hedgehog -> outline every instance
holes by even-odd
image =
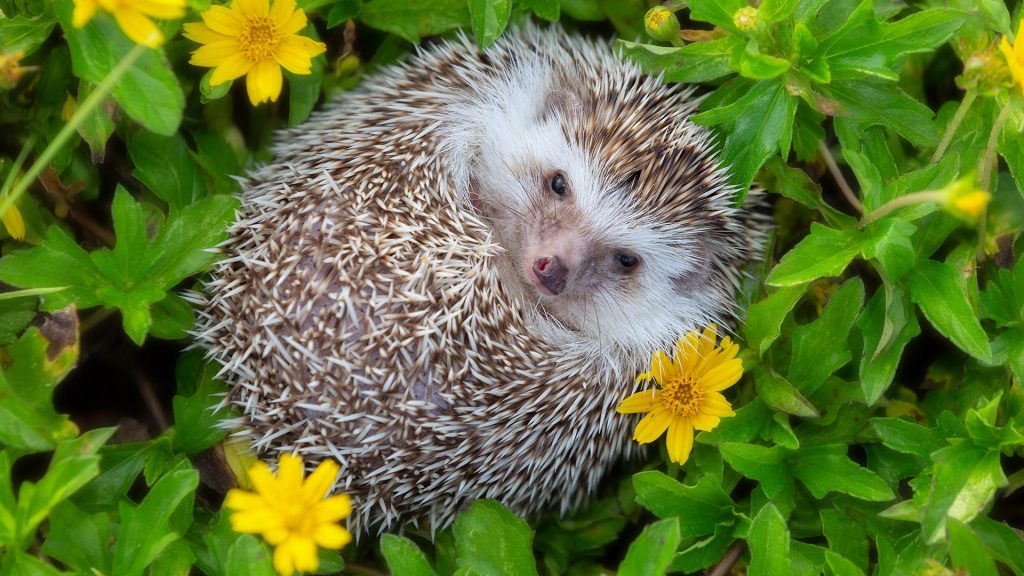
[[[299,126],[278,134],[272,152],[276,159],[244,178],[243,203],[219,261],[203,290],[195,335],[231,386],[228,401],[243,415],[234,425],[262,457],[296,452],[310,465],[330,457],[342,467],[333,489],[354,498],[349,526],[356,534],[410,527],[434,531],[444,528],[474,499],[493,498],[523,517],[556,508],[563,516],[586,500],[610,468],[639,450],[630,438],[635,419],[615,413],[616,404],[639,388],[633,380],[655,349],[671,346],[682,333],[735,317],[736,294],[748,264],[757,259],[766,232],[762,216],[735,206],[737,190],[717,156],[712,134],[687,119],[700,102],[692,89],[664,83],[617,56],[610,42],[526,24],[481,52],[463,35],[419,49],[407,61],[379,70]]]

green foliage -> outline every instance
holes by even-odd
[[[593,33],[617,33],[619,55],[667,82],[701,83],[706,94],[693,121],[708,127],[738,190],[737,207],[754,187],[777,223],[763,267],[750,271],[745,319],[737,326],[746,376],[727,393],[737,414],[699,436],[685,467],[668,463],[652,449],[646,463],[626,463],[582,510],[525,522],[494,501],[475,502],[443,533],[367,538],[340,553],[321,551],[321,573],[341,572],[346,562],[399,575],[495,574],[692,573],[726,565],[749,574],[1023,574],[1024,541],[1010,524],[1021,517],[1013,492],[1022,485],[1024,341],[1024,101],[995,45],[1017,28],[1021,8],[995,0],[903,3],[866,0],[690,0],[678,15],[688,30],[666,46],[642,38],[648,2],[597,0],[310,0],[300,3],[311,21],[302,34],[328,43],[328,56],[313,59],[311,75],[286,74],[286,91],[275,104],[252,108],[239,85],[210,86],[210,72],[187,63],[195,45],[179,36],[180,21],[159,22],[168,41],[162,48],[139,50],[103,11],[80,29],[70,23],[75,0],[0,0],[0,196],[25,179],[31,192],[15,199],[26,228],[23,241],[0,233],[0,342],[0,574],[273,574],[270,546],[259,537],[232,532],[227,514],[198,481],[222,491],[225,473],[215,473],[234,412],[220,404],[228,389],[196,350],[179,354],[174,372],[157,374],[156,416],[143,433],[126,418],[116,433],[59,396],[73,391],[82,342],[113,342],[144,390],[139,347],[160,338],[184,349],[195,313],[187,295],[214,261],[237,207],[235,177],[267,158],[272,131],[304,122],[318,103],[358,84],[361,73],[395,61],[426,37],[463,33],[484,50],[509,29],[537,19]],[[972,182],[992,195],[986,214],[971,213],[954,202]],[[184,22],[196,21],[210,1],[191,1]],[[75,130],[59,135],[77,107]],[[120,327],[103,321],[111,311],[120,314]],[[25,175],[40,157],[45,170]]]

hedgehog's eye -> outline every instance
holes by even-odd
[[[639,263],[639,259],[637,256],[623,252],[615,255],[615,260],[619,267],[620,271],[625,272],[629,272],[635,269]]]
[[[567,192],[567,184],[564,175],[561,173],[557,173],[551,178],[550,187],[553,192],[561,198],[564,198]]]

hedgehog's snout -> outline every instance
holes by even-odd
[[[539,288],[551,295],[559,295],[565,288],[566,282],[568,278],[568,271],[560,259],[556,256],[552,257],[547,256],[538,258],[533,262],[532,269],[534,279]]]

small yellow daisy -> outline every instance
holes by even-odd
[[[203,45],[194,52],[190,63],[198,66],[214,68],[209,84],[216,86],[246,75],[247,92],[253,105],[268,101],[276,101],[282,89],[282,67],[295,74],[306,75],[311,73],[312,58],[327,50],[324,44],[296,34],[306,26],[307,18],[303,10],[296,8],[295,0],[275,0],[272,5],[266,0],[234,0],[229,8],[222,6],[212,6],[201,15],[204,21],[185,24],[184,36]]]
[[[283,576],[289,576],[297,572],[313,572],[320,566],[316,548],[340,549],[352,540],[350,533],[336,523],[351,513],[350,498],[346,495],[327,496],[340,468],[332,461],[323,461],[309,477],[304,479],[304,467],[301,459],[293,455],[282,455],[279,460],[277,477],[273,475],[266,463],[258,462],[249,470],[249,477],[256,492],[234,489],[228,492],[223,506],[234,511],[230,518],[232,530],[242,533],[259,534],[274,547],[273,564],[276,571]]]
[[[90,21],[99,8],[113,15],[120,28],[134,42],[152,48],[160,46],[164,40],[163,34],[151,18],[167,20],[180,19],[184,14],[186,0],[74,0],[75,6],[71,22],[75,28],[80,28]]]
[[[999,47],[1006,59],[1013,78],[1015,82],[1024,94],[1024,37],[1024,18],[1019,24],[1014,44],[1011,44],[1006,37],[1003,37]]]
[[[667,445],[670,460],[680,464],[686,463],[692,449],[694,430],[709,431],[717,426],[721,418],[734,415],[730,404],[720,392],[738,382],[743,372],[742,361],[736,357],[739,347],[726,336],[716,347],[716,325],[710,325],[701,334],[694,330],[678,341],[672,359],[660,349],[653,354],[650,371],[640,374],[636,380],[655,380],[657,387],[631,395],[617,406],[618,413],[649,413],[638,423],[633,439],[642,444],[652,442],[668,430]]]

